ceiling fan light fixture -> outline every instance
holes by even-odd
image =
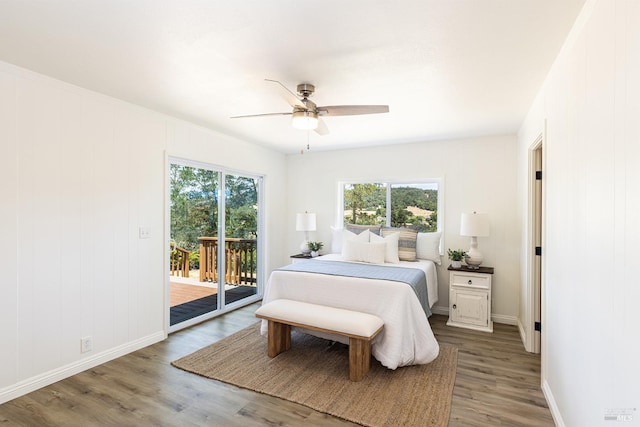
[[[297,129],[302,130],[315,130],[318,126],[318,120],[317,113],[313,111],[303,110],[297,110],[292,113],[292,126]]]

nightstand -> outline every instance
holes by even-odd
[[[460,327],[488,332],[493,332],[493,323],[491,319],[491,302],[492,276],[495,270],[491,267],[481,267],[477,269],[470,269],[466,267],[455,269],[448,267],[450,273],[449,319],[446,325]]]
[[[310,254],[296,254],[290,256],[291,260],[291,263],[295,263],[303,260],[310,259],[312,258]]]

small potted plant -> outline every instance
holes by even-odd
[[[448,249],[448,256],[451,261],[451,267],[455,269],[459,269],[462,265],[462,261],[466,255],[466,251],[462,250],[456,250]]]
[[[308,243],[308,247],[311,252],[311,256],[316,258],[319,254],[320,249],[324,246],[322,242],[317,242],[313,241],[315,242],[310,242]]]

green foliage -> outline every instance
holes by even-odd
[[[193,269],[199,269],[200,263],[200,252],[198,251],[193,251],[189,253],[189,260],[190,268]]]
[[[220,192],[220,173],[214,171],[175,164],[170,164],[170,181],[171,237],[182,247],[190,251],[196,251],[199,246],[198,237],[218,237],[219,216],[218,211]],[[230,175],[226,175],[225,186],[225,233],[227,238],[231,237],[249,239],[255,239],[257,232],[257,183],[254,179]],[[194,264],[199,261],[193,256],[192,260]]]
[[[322,242],[318,242],[314,241],[312,242],[308,242],[308,246],[309,250],[315,252],[315,251],[319,251],[323,247],[323,243]]]
[[[409,227],[421,232],[433,232],[437,230],[437,212],[438,194],[436,189],[423,189],[410,186],[400,186],[392,185],[391,190],[391,212],[390,225],[396,227]],[[363,225],[386,224],[386,184],[373,183],[375,184],[358,184],[346,185],[343,193],[344,199],[345,223],[359,224]],[[420,213],[424,211],[423,215],[416,215],[410,209]]]
[[[345,217],[345,221],[352,224],[379,224],[384,223],[384,213],[381,222],[377,213],[382,209],[382,213],[385,211],[386,201],[386,190],[383,184],[372,183],[366,184],[355,184],[345,186],[344,195],[344,210],[350,213],[349,218]]]
[[[256,239],[257,221],[257,209],[253,206],[242,206],[234,209],[227,208],[226,236],[245,239]]]
[[[466,251],[462,250],[456,250],[448,249],[447,253],[449,258],[453,261],[462,261],[466,255]]]

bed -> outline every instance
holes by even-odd
[[[403,281],[374,278],[352,277],[334,273],[337,267],[328,267],[326,273],[306,271],[313,268],[313,263],[327,265],[331,263],[354,264],[354,261],[345,261],[343,254],[329,254],[298,263],[273,271],[266,285],[263,300],[264,304],[276,299],[289,299],[374,314],[383,319],[385,328],[373,341],[372,354],[382,365],[390,369],[409,365],[430,363],[438,356],[439,347],[428,322],[429,309],[438,301],[436,264],[432,261],[422,259],[412,262],[382,263],[375,266],[385,266],[391,269],[416,269],[422,271],[426,280],[426,302],[421,303],[414,288]],[[346,343],[343,338],[309,331],[303,331],[325,338]],[[260,330],[264,336],[267,332],[267,326],[264,320]]]

